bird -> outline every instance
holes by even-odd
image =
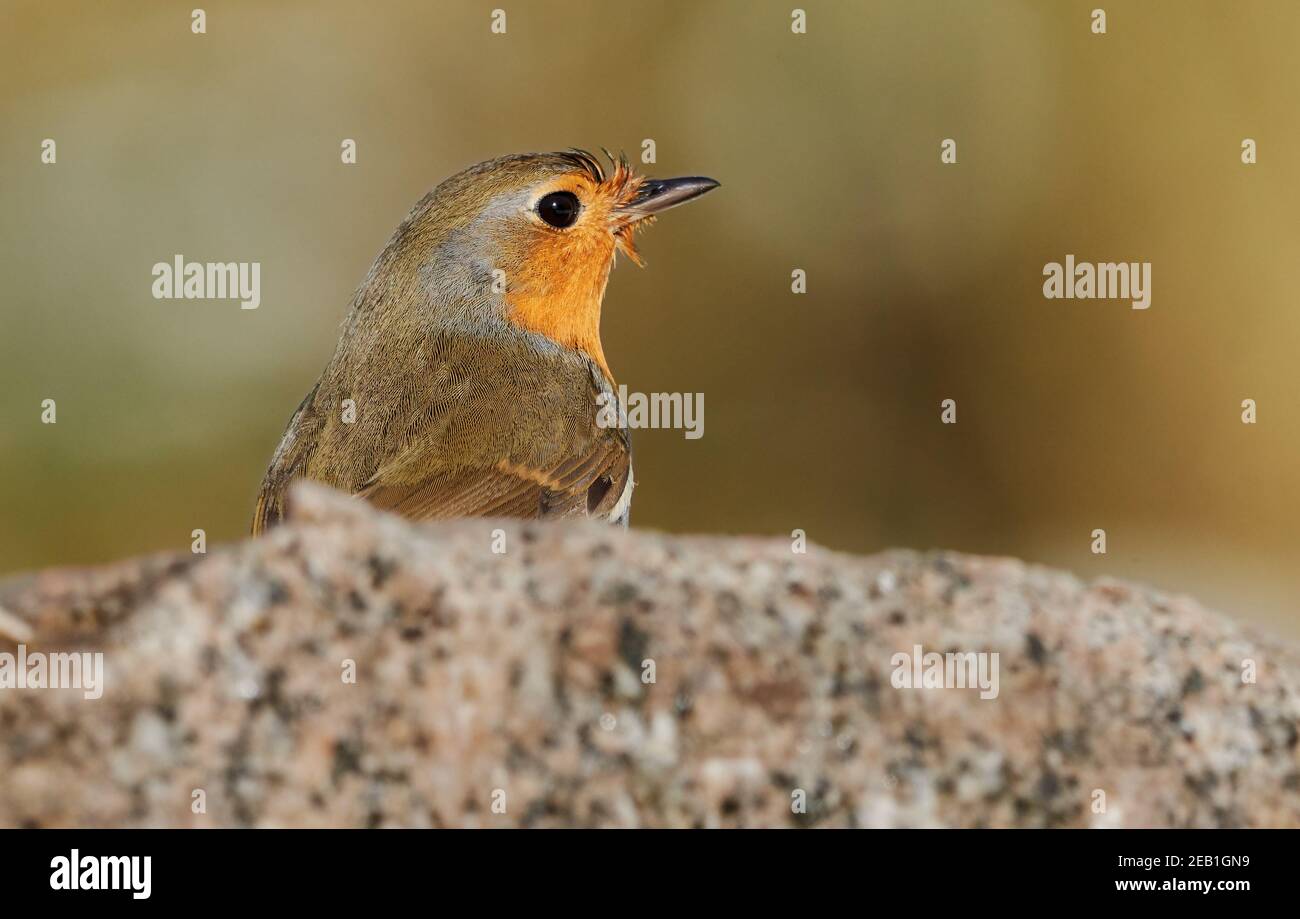
[[[584,149],[557,152],[514,154],[478,163],[444,180],[420,200],[392,234],[353,296],[335,351],[317,381],[290,418],[258,492],[251,532],[260,535],[287,516],[290,484],[299,478],[321,482],[414,521],[485,516],[543,520],[586,516],[627,527],[634,484],[630,436],[625,423],[608,423],[618,391],[599,338],[601,309],[609,274],[619,253],[641,266],[633,236],[662,213],[720,186],[708,177],[648,178],[605,150],[608,167]]]

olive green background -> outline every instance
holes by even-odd
[[[787,535],[863,553],[892,545],[1014,555],[1080,572],[1138,578],[1300,635],[1300,372],[1296,274],[1300,269],[1300,4],[1289,2],[834,2],[807,0],[808,34],[790,33],[791,2],[207,2],[208,34],[191,35],[188,3],[5,1],[0,9],[0,572],[187,547],[197,526],[215,543],[245,534],[257,485],[286,420],[327,360],[352,291],[394,227],[426,189],[466,165],[508,152],[606,146],[638,156],[644,137],[658,142],[653,175],[710,174],[724,187],[663,219],[640,239],[647,269],[620,261],[605,299],[604,342],[615,376],[633,390],[704,392],[705,437],[688,442],[678,430],[639,432],[634,528]],[[1119,301],[1046,301],[1041,294],[1043,264],[1072,254],[1084,261],[1152,261],[1153,307],[1142,313]],[[180,252],[194,260],[262,262],[262,306],[151,299],[151,266]],[[1107,9],[1109,34],[1090,34],[1089,10]],[[939,164],[940,140],[958,140],[958,165]],[[340,164],[341,139],[357,139],[359,165]],[[1109,555],[1089,553],[1093,528],[1109,531]],[[943,398],[958,400],[958,425],[938,423]],[[57,139],[58,165],[40,165],[40,141]],[[1242,138],[1259,141],[1259,164],[1240,163]],[[57,399],[58,424],[40,424],[41,399]],[[1243,398],[1258,400],[1259,424],[1240,423]],[[507,34],[490,34],[492,8],[507,10]],[[793,268],[808,271],[807,295],[790,293]]]

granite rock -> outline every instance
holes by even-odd
[[[103,652],[104,684],[100,699],[76,688],[0,688],[0,826],[820,827],[987,826],[1043,827],[1300,826],[1300,652],[1182,599],[1116,580],[1091,583],[1014,560],[900,551],[862,558],[770,539],[682,537],[596,525],[473,521],[412,525],[318,486],[295,491],[291,521],[263,538],[192,554],[163,555],[90,570],[52,570],[0,584],[0,654],[58,652]],[[900,688],[916,647],[933,653],[997,655],[997,686],[933,688]]]

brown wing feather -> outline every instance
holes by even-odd
[[[609,438],[596,443],[587,455],[575,457],[552,469],[539,469],[502,460],[493,468],[474,470],[451,476],[433,476],[417,482],[386,484],[381,477],[356,493],[377,506],[412,519],[442,519],[458,517],[509,517],[538,519],[591,514],[597,516],[607,515],[619,496],[630,466],[627,452],[616,438]]]
[[[285,515],[285,498],[288,483],[300,475],[320,428],[320,417],[309,411],[321,384],[317,383],[307,394],[292,415],[259,491],[251,531],[255,537],[282,520]]]

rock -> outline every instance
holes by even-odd
[[[1300,653],[1182,599],[1116,581],[1092,583],[1012,560],[898,551],[863,559],[819,549],[796,555],[787,540],[681,537],[597,525],[470,521],[412,525],[321,487],[298,488],[290,523],[263,538],[194,555],[164,555],[88,571],[47,571],[0,586],[0,652],[102,651],[105,675],[101,699],[77,689],[0,688],[0,826],[1148,826],[1300,826]],[[896,688],[918,644],[924,652],[997,652],[997,690]]]

